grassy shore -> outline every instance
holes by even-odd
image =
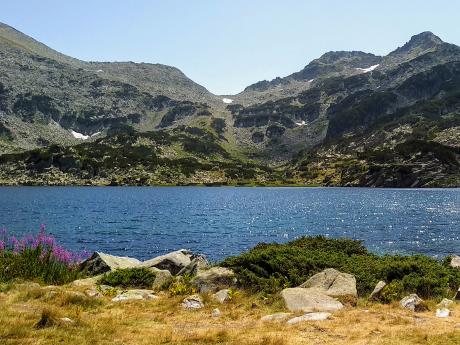
[[[205,298],[205,308],[198,310],[185,310],[179,306],[183,296],[173,297],[161,292],[159,300],[115,303],[106,297],[95,299],[74,294],[82,289],[66,287],[47,288],[21,284],[3,286],[4,291],[0,293],[0,341],[1,345],[110,344],[146,344],[261,344],[285,345],[289,344],[431,344],[456,345],[460,343],[460,304],[453,307],[452,316],[447,319],[436,318],[433,312],[414,313],[400,308],[397,304],[369,304],[363,300],[358,300],[358,306],[354,308],[349,307],[334,314],[331,320],[301,323],[296,325],[287,325],[283,322],[261,322],[261,316],[284,310],[280,301],[266,301],[258,295],[242,293],[229,302],[222,305]],[[221,310],[221,317],[212,317],[211,312],[215,307]],[[43,316],[48,324],[38,325]],[[70,318],[72,322],[61,321],[61,318]]]
[[[260,244],[246,253],[226,259],[219,264],[233,269],[240,283],[231,290],[231,298],[223,304],[218,303],[208,294],[200,294],[205,304],[203,309],[187,310],[180,305],[185,296],[195,293],[189,276],[177,277],[157,289],[157,300],[113,301],[115,289],[101,290],[97,285],[103,283],[122,289],[151,287],[157,275],[146,268],[117,270],[98,279],[86,280],[77,284],[72,283],[73,279],[85,277],[77,264],[81,257],[66,251],[47,235],[43,226],[38,235],[18,239],[4,235],[0,240],[0,345],[57,344],[247,344],[438,344],[460,345],[460,307],[458,303],[449,307],[451,314],[448,318],[436,317],[437,303],[443,298],[452,298],[460,285],[460,270],[450,266],[448,259],[440,261],[424,256],[378,256],[370,253],[359,241],[318,237],[304,237],[285,244]],[[275,322],[262,321],[261,317],[278,312],[287,312],[279,293],[284,288],[297,286],[316,273],[331,267],[356,276],[359,298],[333,314],[330,320],[304,322],[289,326],[285,321]],[[410,293],[418,293],[425,301],[428,311],[415,313],[402,308],[398,302],[401,297]],[[379,279],[387,282],[378,302],[368,301],[367,297]],[[220,309],[220,316],[212,316],[214,308]],[[97,296],[89,294],[90,290],[99,292]],[[299,316],[304,313],[292,313],[290,317]]]

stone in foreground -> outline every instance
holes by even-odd
[[[221,311],[217,308],[216,308],[212,310],[211,316],[214,317],[219,317],[221,315]]]
[[[112,299],[113,302],[125,301],[134,300],[151,300],[158,299],[158,296],[154,295],[154,291],[152,290],[136,289],[131,289],[133,290],[129,290],[123,291],[117,295],[117,296]]]
[[[140,265],[142,263],[140,261],[134,258],[114,256],[100,252],[94,252],[91,257],[84,261],[80,265],[80,270],[85,271],[91,276],[97,275],[117,269],[132,268]]]
[[[317,311],[324,312],[329,312],[339,310],[343,308],[342,303],[327,295],[321,290],[313,288],[287,288],[282,291],[281,295],[289,311],[294,312],[298,311],[309,312],[313,312]]]
[[[279,312],[281,313],[277,313],[264,316],[261,319],[261,321],[280,321],[284,320],[293,314],[291,313],[285,313]]]
[[[356,280],[354,276],[350,274],[340,272],[332,268],[330,268],[314,275],[301,285],[299,286],[302,288],[315,288],[323,291],[326,295],[334,297],[351,296],[356,298],[358,296],[357,291],[356,284]]]
[[[454,268],[459,268],[460,270],[460,256],[456,255],[454,255],[451,260],[450,265],[450,266]]]
[[[287,324],[291,324],[289,325],[295,324],[306,321],[318,321],[327,320],[331,315],[330,313],[326,312],[316,312],[314,313],[310,313],[297,317],[291,319],[287,321]]]
[[[400,304],[403,308],[411,310],[417,312],[424,311],[428,310],[424,302],[419,296],[415,294],[411,294],[411,295],[404,297],[400,302]]]
[[[454,304],[454,301],[446,298],[444,298],[441,302],[437,304],[437,308],[438,307],[442,309],[444,308],[448,309],[450,307]]]
[[[379,281],[372,292],[369,297],[369,300],[378,300],[380,297],[382,291],[386,285],[387,284],[383,281]]]
[[[449,317],[450,313],[450,310],[446,308],[440,308],[442,309],[437,309],[436,312],[436,317],[441,318],[445,318]]]
[[[226,302],[230,299],[230,290],[228,289],[223,289],[221,290],[220,290],[214,294],[212,296],[213,299],[218,302],[222,304]]]
[[[184,299],[181,305],[185,309],[200,309],[204,307],[204,304],[200,296],[195,294]]]
[[[227,268],[221,267],[213,267],[209,269],[201,271],[196,275],[192,282],[192,285],[199,289],[200,293],[209,293],[218,291],[220,289],[228,288],[234,286],[237,281],[235,275],[233,271]]]

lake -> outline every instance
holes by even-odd
[[[204,253],[213,261],[247,250],[260,242],[285,242],[303,235],[323,235],[331,237],[347,237],[362,240],[371,251],[378,253],[420,253],[436,256],[442,256],[455,252],[460,255],[460,189],[369,189],[347,188],[282,188],[129,187],[0,187],[0,227],[6,227],[10,234],[18,235],[37,232],[41,223],[46,224],[47,230],[66,248],[74,250],[104,251],[115,255],[132,256],[143,260],[169,251],[185,248]]]

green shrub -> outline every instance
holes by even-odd
[[[143,267],[139,267],[135,268],[118,269],[103,276],[99,279],[98,283],[100,284],[112,286],[117,287],[121,287],[128,288],[126,287],[145,288],[151,288],[156,278],[156,274],[152,271],[147,268]]]
[[[362,296],[370,293],[378,281],[382,280],[390,284],[388,299],[397,298],[403,293],[417,293],[423,298],[447,296],[460,286],[460,270],[456,270],[432,258],[420,255],[410,256],[388,255],[380,256],[369,253],[360,241],[345,239],[331,239],[320,237],[304,237],[285,244],[260,244],[249,251],[238,256],[227,258],[220,264],[234,270],[242,286],[251,290],[269,293],[277,292],[286,287],[298,286],[313,275],[327,268],[334,268],[340,271],[356,275],[358,293]]]

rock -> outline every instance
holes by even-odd
[[[115,302],[131,300],[153,300],[158,299],[158,296],[154,295],[154,291],[152,290],[138,289],[130,289],[132,290],[127,290],[123,291],[116,296],[117,297],[112,298],[112,301]]]
[[[92,288],[94,289],[89,289],[85,291],[86,296],[94,298],[98,298],[102,297],[102,294],[98,291],[96,290],[98,289]]]
[[[214,317],[219,317],[221,315],[221,311],[217,308],[216,308],[212,310],[211,316]]]
[[[172,281],[173,277],[171,273],[167,270],[157,269],[159,268],[153,267],[148,268],[153,271],[156,274],[155,279],[153,284],[152,287],[153,290],[159,290],[169,282]]]
[[[183,275],[187,274],[191,276],[193,276],[197,274],[200,270],[203,270],[209,268],[209,264],[205,256],[201,255],[196,255],[187,266],[181,269],[177,274],[178,275]]]
[[[343,305],[335,299],[325,294],[323,290],[312,288],[286,288],[280,293],[289,311],[295,312],[298,311],[308,312],[321,311],[335,311],[343,308]]]
[[[460,288],[459,288],[454,298],[454,300],[460,300]]]
[[[128,268],[139,266],[141,262],[135,258],[114,256],[100,252],[94,252],[91,257],[84,261],[80,265],[80,270],[84,271],[93,276],[117,269]]]
[[[230,290],[228,289],[223,289],[219,291],[212,295],[212,298],[216,301],[222,304],[229,300],[230,298],[229,293],[230,295]]]
[[[162,270],[167,270],[173,275],[178,274],[182,269],[186,267],[191,263],[194,256],[190,251],[183,249],[153,258],[142,263],[141,266],[148,267],[155,267]]]
[[[287,324],[291,324],[290,325],[306,321],[318,321],[327,320],[331,315],[330,313],[326,312],[317,312],[313,313],[310,313],[297,317],[291,319],[287,321]]]
[[[99,285],[98,288],[104,295],[107,292],[116,290],[114,291],[118,290],[117,289],[111,286],[107,285]]]
[[[350,274],[340,272],[332,268],[329,268],[319,273],[314,275],[301,285],[298,287],[305,288],[314,288],[322,290],[326,295],[334,297],[351,296],[357,298],[356,280],[354,276]]]
[[[383,281],[379,281],[372,292],[369,297],[369,300],[378,300],[383,289],[386,285],[387,284]]]
[[[450,313],[450,310],[446,308],[441,308],[443,309],[437,309],[436,312],[436,317],[442,318],[446,318],[449,317]]]
[[[460,270],[460,256],[456,255],[454,255],[451,259],[450,266],[454,268],[459,268]]]
[[[261,319],[261,321],[281,321],[287,318],[293,314],[291,313],[287,313],[279,312],[281,313],[277,313],[264,316]]]
[[[427,308],[424,302],[419,296],[415,294],[411,294],[411,295],[404,297],[400,302],[400,304],[403,308],[418,312],[427,310]]]
[[[438,307],[442,309],[444,308],[448,308],[447,309],[453,305],[455,301],[445,298],[438,304],[437,305]]]
[[[97,285],[97,281],[102,277],[102,273],[101,275],[99,275],[87,278],[76,280],[70,283],[69,285],[72,287],[93,287]]]
[[[59,319],[61,322],[71,324],[69,323],[74,323],[75,321],[67,317],[64,317]]]
[[[235,285],[237,281],[235,275],[233,271],[227,268],[221,267],[212,267],[212,268],[198,272],[192,281],[192,285],[199,289],[200,293],[206,293],[218,291],[219,289],[231,287]]]
[[[181,305],[182,305],[183,308],[188,309],[200,309],[204,307],[203,301],[199,295],[193,295],[184,299]]]

